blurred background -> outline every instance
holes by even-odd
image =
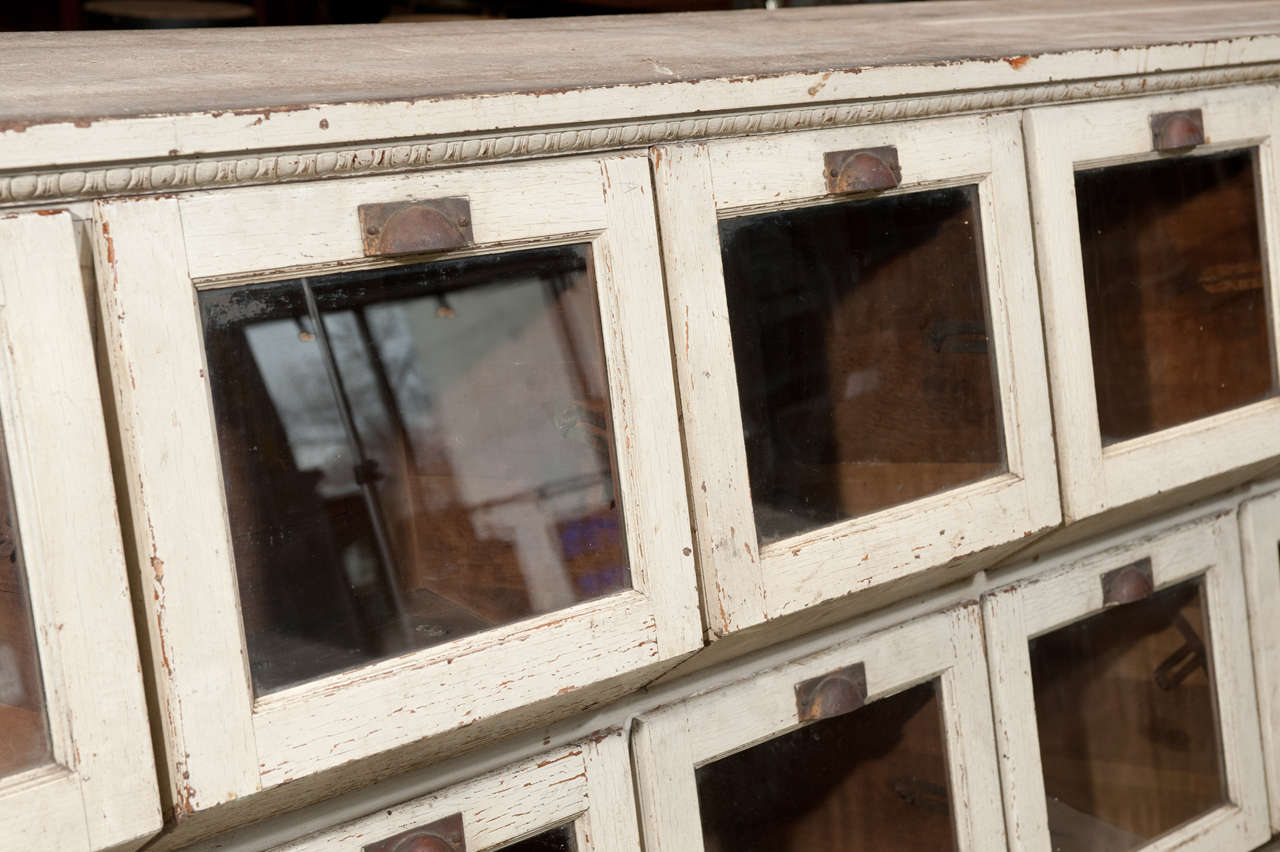
[[[849,5],[865,2],[900,2],[904,0],[398,0],[174,0],[46,0],[42,2],[0,1],[0,30],[140,29],[185,27],[341,24],[451,20],[470,18],[519,18],[598,14],[719,10],[800,6]]]

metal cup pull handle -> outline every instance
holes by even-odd
[[[1150,120],[1154,151],[1173,153],[1190,150],[1205,143],[1203,116],[1200,109],[1152,114]]]
[[[842,194],[885,190],[896,187],[901,183],[902,175],[896,148],[892,146],[877,147],[824,153],[824,173],[828,194]]]
[[[474,244],[470,203],[464,196],[428,200],[365,204],[357,207],[363,247],[365,256],[390,256],[408,254],[423,254],[458,249]]]
[[[1101,578],[1104,605],[1109,606],[1134,602],[1148,597],[1154,592],[1154,584],[1151,561],[1149,556],[1104,573]]]
[[[867,684],[864,664],[860,662],[795,684],[798,722],[811,722],[855,711],[865,705],[867,696]]]

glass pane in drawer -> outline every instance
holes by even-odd
[[[1261,400],[1277,392],[1269,338],[1254,151],[1244,150],[1199,157],[1186,157],[1086,170],[1075,175],[1090,337],[1101,436],[1105,444],[1122,441]]]
[[[549,830],[521,841],[501,847],[502,852],[576,852],[577,848],[574,829],[572,824],[567,824]],[[606,814],[604,818],[609,819]]]
[[[582,244],[202,291],[200,300],[242,608],[255,687],[259,693],[618,591],[630,585],[616,486],[606,375],[590,247]]]
[[[1114,852],[1134,848],[1226,802],[1202,583],[1195,579],[1159,592],[1145,600],[1113,608],[1032,640],[1030,652],[1038,731],[1053,848],[1069,852]]]
[[[726,219],[720,225],[724,270],[753,501],[760,538],[765,542],[901,503],[1002,472],[1006,469],[986,306],[977,189],[967,186]]]
[[[891,849],[901,852],[933,852],[954,847],[942,723],[935,682],[927,682],[849,713],[819,721],[701,767],[695,772],[706,852],[846,852]]]
[[[35,634],[24,574],[17,519],[14,510],[8,470],[4,454],[3,436],[0,435],[0,538],[0,778],[49,762],[51,752]]]

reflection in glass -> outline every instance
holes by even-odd
[[[1156,593],[1143,601],[1115,607],[1032,640],[1030,652],[1038,731],[1053,848],[1065,852],[1121,852],[1138,846],[1226,802],[1202,583],[1195,579]]]
[[[1236,151],[1200,157],[1185,157],[1080,171],[1075,178],[1095,386],[1102,442],[1122,441],[1258,401],[1276,392],[1269,334],[1253,151]]]
[[[502,852],[576,852],[577,847],[573,824],[569,823],[549,830],[521,841],[501,847]]]
[[[44,764],[52,758],[34,627],[24,575],[20,542],[3,439],[0,434],[0,532],[0,777],[10,775]]]
[[[590,247],[560,247],[203,291],[200,300],[243,615],[255,688],[259,693],[611,593],[630,585],[619,511],[617,507],[606,375]]]
[[[760,539],[766,542],[914,499],[1002,472],[1005,466],[986,307],[976,187],[969,186],[734,218],[721,221],[720,236],[753,503]]]
[[[696,769],[696,776],[705,852],[848,852],[891,849],[897,852],[932,852],[955,848],[940,709],[936,696],[936,682],[927,682],[844,715],[824,719]]]

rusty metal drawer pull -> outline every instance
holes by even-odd
[[[811,722],[852,712],[864,706],[867,696],[867,687],[864,663],[860,662],[796,684],[795,688],[798,722]]]
[[[467,852],[463,829],[462,815],[458,813],[362,847],[362,852]]]
[[[1147,598],[1154,592],[1154,586],[1151,559],[1147,557],[1104,573],[1101,578],[1104,605],[1108,606],[1129,603]]]
[[[840,194],[884,190],[896,187],[901,183],[902,176],[896,148],[891,146],[824,153],[824,172],[828,194]]]
[[[359,222],[365,256],[386,256],[440,252],[469,246],[474,243],[469,200],[463,196],[419,201],[365,204],[358,207]]]
[[[1154,150],[1161,152],[1172,152],[1187,151],[1205,143],[1202,111],[1198,109],[1174,112],[1153,114],[1150,119]]]

